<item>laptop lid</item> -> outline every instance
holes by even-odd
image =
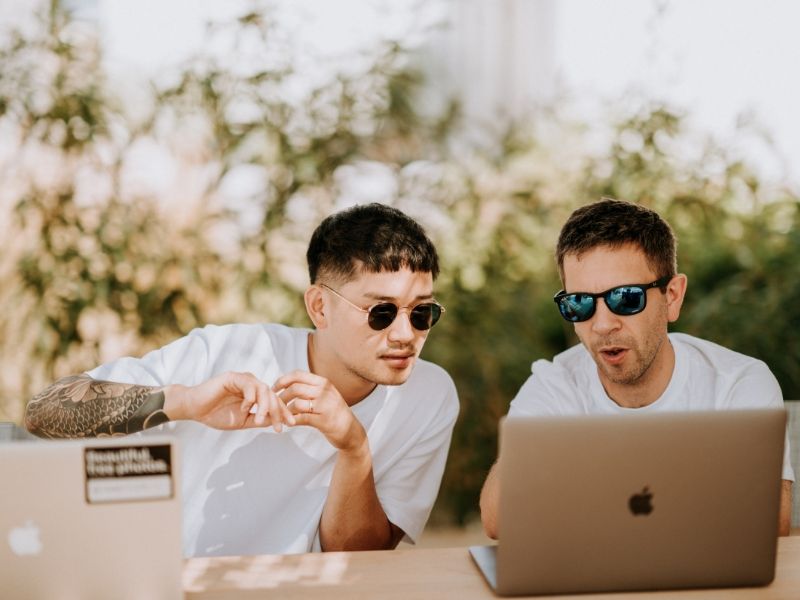
[[[496,551],[496,592],[503,595],[564,593],[764,585],[774,579],[781,473],[786,416],[782,409],[564,417],[508,418],[501,423],[499,530],[499,546],[472,553],[477,562],[491,563],[485,555]]]
[[[181,511],[178,480],[179,458],[175,440],[168,438],[125,437],[76,441],[5,441],[0,444],[0,479],[3,491],[0,497],[0,578],[4,596],[20,599],[34,598],[129,599],[141,598],[171,600],[182,598]]]

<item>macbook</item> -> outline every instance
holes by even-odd
[[[30,440],[20,431],[15,432],[5,424],[0,445],[0,585],[3,597],[19,599],[132,599],[174,600],[182,598],[181,509],[177,476],[179,469],[177,448],[173,439],[128,437],[72,441]]]
[[[783,409],[562,417],[512,417],[501,421],[499,465],[500,485],[498,546],[471,546],[470,554],[496,593],[502,595],[529,595],[590,592],[767,585],[774,577],[786,415]]]

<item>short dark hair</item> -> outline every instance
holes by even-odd
[[[634,244],[642,250],[648,263],[658,278],[673,276],[677,273],[677,240],[669,224],[656,212],[639,204],[603,197],[600,201],[583,206],[575,210],[563,226],[558,239],[556,256],[560,277],[564,279],[563,265],[566,254],[574,254],[579,257],[584,253],[599,246],[619,247],[628,244]]]
[[[310,282],[314,283],[321,277],[341,278],[346,281],[352,279],[357,273],[357,269],[368,272],[397,271],[405,267],[414,272],[430,272],[435,280],[439,272],[438,256],[435,247],[419,224],[399,210],[379,203],[358,205],[331,215],[324,219],[312,234],[307,253]]]

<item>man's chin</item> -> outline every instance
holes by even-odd
[[[413,359],[410,363],[402,368],[385,367],[380,370],[376,383],[383,385],[400,385],[406,382],[412,373],[414,362]]]
[[[641,373],[633,372],[629,369],[618,368],[618,369],[604,365],[601,370],[605,378],[609,381],[617,385],[635,385],[641,380]]]
[[[410,369],[407,373],[397,374],[393,374],[392,376],[388,376],[381,381],[380,384],[383,385],[395,386],[404,384],[408,379],[410,375]]]

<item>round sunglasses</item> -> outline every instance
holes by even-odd
[[[352,302],[337,291],[325,284],[318,284],[330,291],[356,309],[367,314],[368,325],[374,330],[378,331],[388,328],[395,320],[400,310],[409,308],[409,321],[414,328],[421,331],[427,330],[437,323],[445,308],[437,302],[424,302],[411,307],[402,307],[390,302],[383,302],[364,308]]]
[[[563,318],[570,322],[582,322],[591,318],[596,311],[597,299],[602,297],[607,307],[612,313],[623,316],[635,315],[643,311],[647,304],[647,290],[651,288],[663,288],[671,280],[673,276],[666,276],[648,284],[634,284],[618,286],[600,293],[576,292],[568,293],[562,290],[553,297]]]

